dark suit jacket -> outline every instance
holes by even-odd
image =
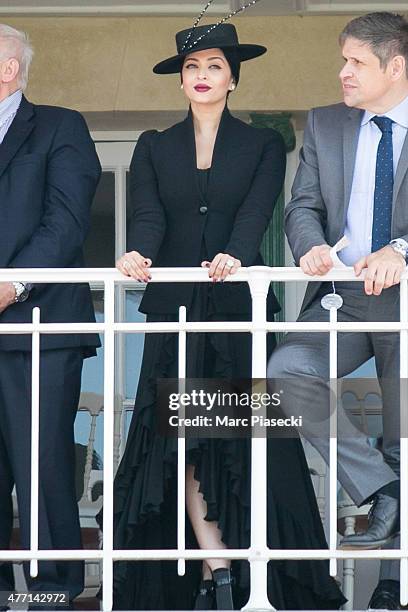
[[[324,244],[334,245],[344,234],[351,191],[363,110],[348,107],[342,103],[314,109],[309,112],[299,166],[292,189],[292,198],[286,209],[286,233],[296,262],[314,246]],[[408,135],[403,146],[394,181],[391,238],[403,238],[408,241]],[[317,296],[320,286],[320,282],[312,282],[308,284],[302,309],[307,308]]]
[[[191,111],[184,121],[162,132],[149,131],[142,134],[135,149],[130,170],[130,188],[133,213],[128,238],[128,250],[136,250],[146,257],[151,258],[155,267],[200,266],[203,240],[210,260],[219,252],[225,252],[241,260],[243,266],[263,265],[259,250],[264,233],[271,219],[276,200],[282,188],[285,173],[286,153],[282,137],[275,130],[254,128],[233,117],[226,108],[223,113],[215,144],[207,196],[205,200],[201,197],[197,182],[195,137]],[[176,312],[180,305],[190,306],[193,289],[193,284],[152,284],[147,286],[140,308],[141,312],[163,314]],[[225,283],[214,286],[214,302],[217,311],[241,314],[252,312],[248,283]],[[268,299],[269,312],[276,312],[280,308],[271,290]]]
[[[23,97],[20,107],[0,147],[0,268],[53,267],[83,267],[82,246],[89,228],[90,208],[100,174],[100,165],[85,121],[79,113],[63,108],[33,105]],[[0,316],[0,323],[29,322],[32,317],[32,307],[40,306],[42,322],[86,322],[95,321],[89,286],[85,284],[34,285],[27,302],[10,305]],[[84,347],[84,353],[92,353],[99,340],[95,334],[77,335],[43,335],[41,347],[45,349],[72,347]],[[31,336],[0,336],[0,350],[31,350]]]

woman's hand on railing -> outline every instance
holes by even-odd
[[[201,264],[202,267],[209,268],[208,273],[210,278],[212,278],[214,282],[223,281],[229,274],[234,275],[241,266],[241,261],[228,254],[222,253],[218,253],[211,262],[209,261],[203,261]]]
[[[116,261],[116,267],[121,273],[138,281],[147,283],[151,278],[150,274],[148,269],[153,265],[151,259],[143,257],[138,251],[132,251],[126,253]]]

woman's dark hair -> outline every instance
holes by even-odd
[[[238,85],[239,80],[240,76],[240,69],[241,63],[239,59],[238,53],[236,48],[232,47],[233,48],[229,48],[221,48],[231,69],[232,75],[234,79],[235,85]]]

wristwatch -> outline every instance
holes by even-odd
[[[18,303],[26,301],[29,296],[29,289],[25,283],[19,282],[12,282],[13,285],[15,290],[15,302]]]
[[[405,240],[401,239],[395,239],[390,241],[389,245],[393,248],[394,251],[402,255],[407,263],[408,263],[408,244]]]

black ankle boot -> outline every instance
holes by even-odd
[[[225,568],[218,568],[212,572],[216,599],[216,610],[234,610],[232,595],[232,591],[231,587],[232,581],[230,570]]]
[[[193,609],[196,610],[213,610],[215,601],[214,600],[214,582],[210,579],[205,580],[201,580]]]

